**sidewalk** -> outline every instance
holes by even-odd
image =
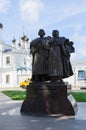
[[[59,118],[57,117],[43,117],[33,116],[29,116],[21,115],[20,113],[20,109],[22,102],[23,101],[14,101],[12,100],[8,97],[1,93],[0,94],[0,129],[3,130],[85,130],[86,128],[86,103],[78,103],[78,110],[79,108],[77,115],[74,117],[70,116],[72,117],[64,116]]]
[[[0,92],[4,90],[24,90],[20,87],[6,87],[8,88],[5,87],[1,88],[0,86]]]

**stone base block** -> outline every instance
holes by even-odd
[[[23,103],[21,107],[21,113],[29,114],[44,115],[60,114],[69,115],[75,115],[78,109],[78,108],[77,104],[75,100],[71,94],[67,92],[68,85],[64,84],[45,83],[32,83],[28,88],[27,86],[26,93],[26,98]]]

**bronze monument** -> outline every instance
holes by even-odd
[[[52,32],[52,36],[44,37],[45,33],[46,32],[42,29],[40,29],[38,33],[39,37],[31,41],[30,46],[30,48],[33,60],[32,65],[32,82],[26,89],[26,98],[23,103],[21,107],[21,113],[34,114],[47,115],[58,114],[71,115],[75,115],[77,111],[77,104],[75,100],[69,91],[71,89],[70,85],[65,83],[63,80],[65,78],[69,77],[73,75],[73,73],[70,61],[70,55],[75,52],[75,50],[73,46],[74,43],[67,38],[59,36],[59,31],[57,30],[53,30]]]

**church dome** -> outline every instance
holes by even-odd
[[[15,37],[12,41],[14,44],[16,41]]]
[[[0,22],[0,27],[2,30],[3,26]]]
[[[25,41],[26,37],[26,35],[24,35],[20,38],[24,41]]]

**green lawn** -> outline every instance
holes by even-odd
[[[5,90],[1,92],[3,93],[11,98],[11,99],[16,100],[24,100],[26,96],[26,92],[24,91],[12,90]]]
[[[26,96],[26,92],[25,91],[21,91],[15,90],[16,91],[12,90],[6,90],[1,92],[3,93],[10,97],[14,100],[24,100]],[[73,97],[74,97],[77,102],[86,102],[86,92],[72,92]]]
[[[72,92],[73,97],[74,97],[77,102],[86,102],[86,92]]]

